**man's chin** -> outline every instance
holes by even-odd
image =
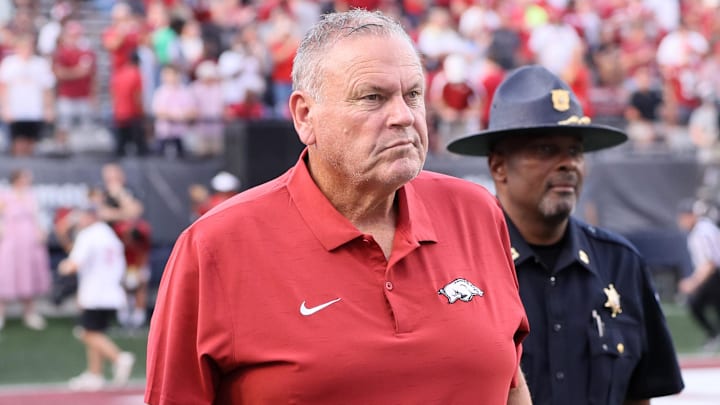
[[[541,206],[541,210],[545,218],[549,220],[554,221],[560,222],[565,220],[570,217],[575,207],[575,203],[566,203],[558,204],[556,203],[549,207],[548,206],[544,207]]]

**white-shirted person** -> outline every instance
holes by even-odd
[[[82,330],[80,338],[87,348],[87,369],[80,375],[70,380],[70,389],[92,391],[102,389],[107,384],[103,375],[103,361],[108,359],[113,365],[113,385],[117,386],[127,384],[135,359],[132,353],[121,350],[113,340],[105,333],[107,329],[116,318],[116,310],[126,304],[126,294],[121,284],[125,269],[124,247],[110,226],[98,219],[96,207],[91,205],[79,209],[73,213],[78,232],[68,257],[60,262],[58,269],[61,274],[78,273],[78,283],[77,301],[81,310],[80,323]]]

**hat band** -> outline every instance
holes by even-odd
[[[558,121],[557,124],[560,125],[590,125],[592,121],[590,117],[585,116],[579,117],[576,115],[572,115],[572,116],[564,120]]]

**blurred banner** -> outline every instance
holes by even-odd
[[[128,186],[143,202],[145,206],[144,216],[153,226],[153,243],[163,245],[172,245],[179,234],[190,223],[191,213],[187,191],[190,184],[197,183],[208,186],[209,181],[223,166],[222,160],[198,161],[170,161],[160,158],[149,158],[145,159],[125,159],[118,162],[125,170]],[[47,230],[51,229],[51,222],[56,209],[63,207],[73,207],[86,203],[88,186],[101,185],[101,167],[110,160],[77,157],[67,160],[35,158],[16,159],[6,158],[0,159],[0,177],[3,187],[7,187],[8,174],[17,169],[28,169],[32,171],[34,179],[33,190],[39,201]]]
[[[651,156],[594,153],[586,156],[588,171],[581,200],[575,215],[593,223],[621,233],[633,241],[654,267],[667,267],[686,273],[689,269],[684,237],[675,226],[675,210],[680,200],[696,195],[707,174],[693,157]],[[290,122],[268,120],[231,124],[227,126],[224,156],[209,160],[169,160],[159,157],[122,159],[120,163],[126,172],[128,185],[145,204],[145,217],[153,226],[153,245],[171,247],[177,236],[190,223],[191,217],[187,188],[194,183],[202,184],[209,188],[210,179],[221,170],[227,170],[240,178],[244,190],[278,176],[294,164],[303,148]],[[0,186],[7,186],[7,178],[12,169],[27,168],[34,172],[35,190],[47,217],[52,218],[55,209],[81,204],[86,201],[87,186],[101,183],[101,166],[112,158],[79,156],[69,159],[31,158],[22,159],[0,158]],[[427,158],[426,169],[466,179],[482,185],[495,192],[485,159],[444,154]],[[720,169],[717,176],[720,185]]]
[[[696,196],[707,176],[706,171],[693,157],[649,156],[622,154],[598,154],[586,155],[587,170],[583,191],[575,215],[591,223],[617,232],[628,238],[645,257],[654,273],[666,273],[675,279],[692,271],[684,234],[678,229],[675,220],[677,206],[682,199]],[[494,189],[485,158],[474,158],[446,156],[427,159],[426,169],[445,173],[481,184],[494,193]]]

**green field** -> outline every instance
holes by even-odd
[[[0,333],[0,384],[53,383],[62,383],[79,374],[85,369],[85,352],[83,344],[73,336],[72,330],[76,321],[71,318],[48,318],[48,328],[42,331],[35,331],[25,328],[18,319],[9,319],[5,327]],[[145,366],[147,335],[147,330],[139,331],[133,334],[119,330],[111,330],[110,335],[120,348],[134,353],[137,359],[132,375],[132,379],[143,379],[145,375]],[[109,366],[106,371],[106,378],[111,376]]]
[[[39,383],[63,383],[83,371],[85,364],[84,346],[73,337],[72,330],[75,321],[70,318],[51,318],[47,329],[40,332],[28,330],[16,319],[10,319],[4,330],[0,331],[0,385]],[[690,355],[698,352],[705,338],[698,328],[688,316],[684,308],[669,303],[665,308],[666,314],[678,351],[682,355]],[[120,330],[112,330],[110,335],[121,348],[135,353],[138,359],[131,378],[139,380],[143,379],[145,374],[146,338],[146,330],[133,334]],[[109,368],[106,375],[110,376]]]

